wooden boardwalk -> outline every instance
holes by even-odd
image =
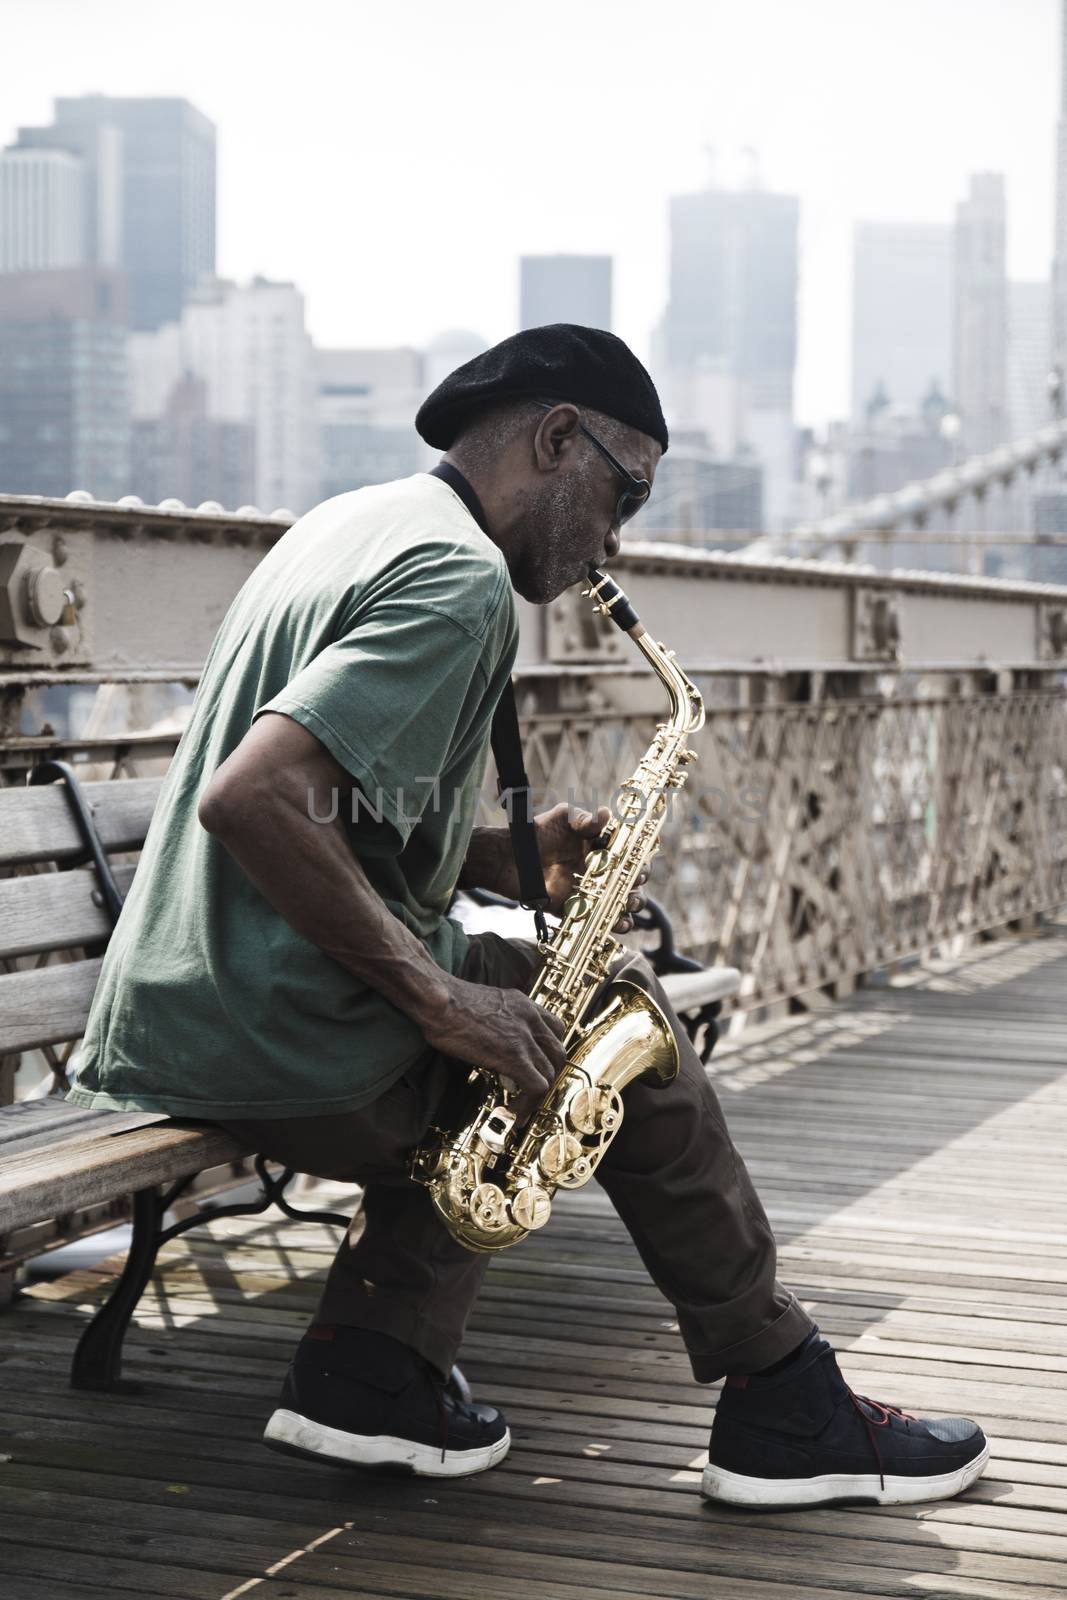
[[[867,990],[845,1005],[740,1039],[715,1054],[715,1074],[733,1129],[772,1214],[781,1244],[781,1270],[837,1346],[854,1388],[914,1409],[960,1410],[984,1421],[995,1453],[988,1474],[961,1500],[920,1508],[848,1508],[763,1516],[707,1508],[696,1493],[714,1394],[692,1384],[669,1308],[647,1280],[621,1227],[595,1187],[567,1200],[547,1232],[494,1262],[462,1359],[478,1393],[505,1406],[516,1438],[510,1458],[495,1471],[461,1483],[368,1479],[271,1455],[257,1441],[291,1349],[308,1317],[331,1246],[330,1230],[255,1219],[225,1223],[171,1246],[128,1342],[127,1373],[144,1386],[136,1395],[73,1395],[64,1377],[76,1334],[115,1264],[35,1286],[0,1323],[0,1592],[6,1600],[179,1596],[208,1600],[368,1600],[385,1596],[427,1600],[682,1600],[836,1600],[853,1595],[1065,1600],[1067,1583],[1067,924],[1036,940],[993,944],[898,987]]]

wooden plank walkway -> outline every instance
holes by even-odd
[[[995,1452],[988,1474],[962,1499],[924,1508],[845,1508],[764,1516],[707,1508],[696,1493],[714,1394],[692,1384],[668,1307],[647,1280],[621,1227],[595,1187],[567,1200],[547,1231],[494,1262],[462,1359],[478,1392],[506,1407],[516,1441],[497,1470],[461,1483],[369,1479],[276,1457],[257,1443],[291,1348],[308,1318],[331,1247],[331,1230],[256,1219],[223,1223],[171,1246],[128,1342],[127,1373],[144,1386],[136,1395],[74,1395],[64,1377],[76,1334],[114,1265],[37,1285],[0,1322],[0,1591],[7,1600],[177,1596],[206,1600],[396,1600],[656,1600],[841,1600],[842,1595],[1062,1600],[1067,1593],[1067,1183],[1067,924],[1036,940],[998,943],[892,988],[866,990],[845,1005],[738,1039],[715,1055],[715,1075],[735,1133],[777,1225],[783,1273],[837,1345],[853,1387],[911,1408],[962,1410],[984,1421]]]

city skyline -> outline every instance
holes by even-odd
[[[256,273],[295,280],[307,297],[311,332],[322,345],[424,344],[445,327],[469,324],[491,341],[517,324],[519,256],[560,251],[616,257],[616,328],[643,356],[667,298],[667,196],[697,189],[707,176],[706,143],[721,147],[720,176],[730,181],[751,164],[734,153],[757,142],[766,187],[801,199],[801,287],[797,419],[818,422],[848,413],[851,243],[857,221],[949,222],[972,170],[1002,170],[1007,177],[1009,273],[1015,279],[1047,278],[1051,261],[1054,140],[1058,100],[1058,12],[1054,0],[976,0],[965,35],[954,31],[949,0],[904,0],[878,38],[878,74],[870,72],[871,29],[839,0],[815,0],[800,19],[788,6],[757,0],[742,13],[711,2],[697,14],[668,0],[651,31],[636,4],[589,5],[569,24],[568,47],[523,40],[522,73],[516,74],[511,23],[478,0],[462,5],[465,27],[452,30],[427,4],[399,4],[390,15],[310,0],[303,39],[243,3],[211,12],[196,0],[174,14],[153,10],[150,46],[144,14],[122,0],[73,7],[67,0],[46,0],[19,24],[27,66],[6,96],[5,144],[19,125],[48,120],[53,98],[93,90],[116,95],[183,94],[218,124],[220,148],[220,272],[244,280]],[[78,81],[48,65],[56,27],[62,25]],[[640,38],[640,82],[626,40]],[[911,76],[906,107],[898,97],[905,63]],[[406,116],[397,120],[396,93],[402,83]],[[322,51],[327,25],[337,47]]]

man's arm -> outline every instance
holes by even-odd
[[[565,1062],[560,1024],[519,992],[468,983],[441,970],[418,939],[386,907],[353,854],[340,819],[355,782],[317,739],[292,719],[280,713],[264,713],[211,779],[201,795],[198,813],[202,825],[224,845],[263,896],[293,928],[410,1017],[433,1048],[511,1078],[524,1091],[542,1094]],[[313,820],[334,813],[330,823]]]

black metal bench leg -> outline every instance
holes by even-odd
[[[72,1362],[71,1387],[86,1390],[110,1390],[139,1387],[121,1379],[122,1347],[129,1322],[151,1275],[161,1242],[162,1200],[155,1187],[137,1192],[132,1198],[133,1231],[125,1266],[105,1304],[98,1310],[81,1336]]]
[[[151,1275],[160,1247],[202,1223],[227,1217],[260,1215],[274,1203],[289,1218],[330,1223],[346,1230],[351,1219],[343,1215],[317,1211],[306,1212],[290,1206],[283,1193],[295,1173],[287,1168],[276,1177],[269,1171],[265,1157],[257,1155],[254,1164],[262,1189],[257,1199],[223,1206],[202,1206],[168,1226],[163,1226],[172,1202],[195,1180],[192,1173],[167,1190],[145,1189],[132,1196],[133,1233],[124,1269],[105,1304],[101,1307],[82,1334],[72,1363],[71,1382],[74,1388],[92,1390],[138,1389],[142,1386],[121,1379],[122,1346],[130,1320]]]

